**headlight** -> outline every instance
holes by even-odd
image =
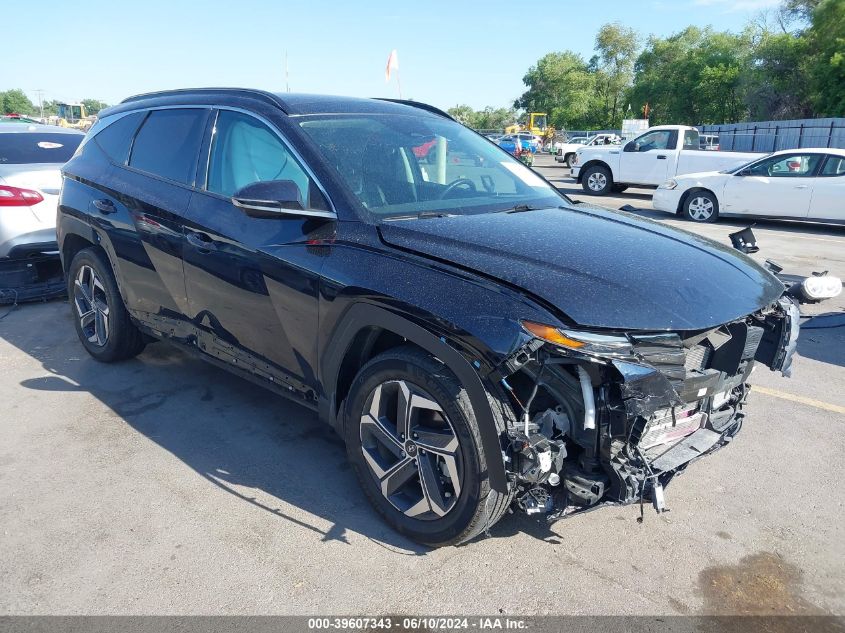
[[[818,276],[812,276],[805,279],[801,284],[803,293],[809,300],[819,300],[833,298],[839,295],[842,290],[842,283],[840,279],[836,277],[828,275],[822,275]]]
[[[677,181],[673,179],[669,179],[658,188],[671,190],[675,189],[678,185]]]
[[[632,355],[633,351],[631,343],[627,337],[622,335],[608,335],[589,332],[555,328],[547,325],[522,320],[521,324],[526,331],[535,336],[559,347],[590,355],[624,357]]]

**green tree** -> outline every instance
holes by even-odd
[[[789,33],[774,33],[763,31],[758,37],[743,77],[745,98],[750,120],[773,120],[811,117],[813,113],[807,89],[808,80],[804,62],[808,54],[806,38],[798,37]]]
[[[522,81],[529,88],[520,98],[515,101],[514,106],[530,112],[547,112],[549,123],[558,128],[571,128],[591,125],[596,118],[596,111],[593,106],[595,98],[595,76],[581,56],[571,51],[548,53],[528,70]]]
[[[603,25],[597,34],[595,42],[596,55],[592,58],[590,66],[595,73],[596,97],[602,108],[600,127],[617,128],[621,126],[625,93],[631,85],[639,40],[639,36],[635,30],[617,23]]]
[[[84,106],[88,115],[97,114],[99,111],[108,107],[106,103],[98,100],[88,98],[90,99],[83,99],[81,102]]]
[[[55,116],[58,114],[58,101],[54,100],[46,100],[42,102],[44,117]]]
[[[745,33],[739,35],[691,26],[668,38],[651,37],[637,60],[633,87],[628,95],[638,111],[648,102],[651,112],[651,118],[654,123],[718,123],[743,121],[747,115],[743,87],[743,70],[748,66],[752,47],[750,35]]]
[[[476,127],[476,113],[474,109],[467,105],[457,105],[447,110],[447,113],[459,122],[469,127]]]
[[[0,101],[2,101],[2,110],[4,114],[16,113],[30,115],[34,114],[35,108],[30,100],[22,90],[18,89],[12,89],[7,91],[0,93]]]
[[[824,0],[813,10],[811,26],[804,34],[807,41],[807,48],[810,52],[807,63],[811,101],[814,107],[816,116],[827,116],[832,117],[845,116],[845,0]]]
[[[517,112],[512,108],[494,108],[489,106],[476,113],[476,125],[478,129],[495,130],[501,130],[517,121]]]

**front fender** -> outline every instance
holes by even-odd
[[[321,416],[327,417],[336,429],[339,421],[333,419],[336,406],[334,400],[341,363],[357,334],[365,328],[378,327],[399,335],[441,360],[455,375],[466,390],[476,416],[487,463],[491,487],[498,492],[507,493],[507,480],[502,456],[500,439],[486,391],[478,372],[458,351],[448,344],[445,338],[436,336],[424,328],[384,308],[366,303],[354,303],[345,313],[321,359],[324,389],[328,397],[321,401]]]

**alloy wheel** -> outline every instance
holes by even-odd
[[[105,346],[108,341],[109,333],[109,309],[105,287],[93,267],[86,264],[80,267],[74,282],[74,303],[82,332],[89,342],[100,347]]]
[[[596,172],[589,175],[588,180],[588,187],[593,191],[602,191],[607,185],[607,179],[605,175],[598,172]]]
[[[379,384],[368,397],[360,423],[360,436],[362,453],[371,475],[385,498],[399,511],[412,518],[422,520],[435,520],[444,516],[454,508],[460,495],[463,467],[458,438],[452,425],[442,409],[431,396],[417,386],[402,379]]]
[[[712,217],[714,210],[714,204],[708,197],[698,196],[691,200],[688,207],[690,217],[698,221],[706,221]]]

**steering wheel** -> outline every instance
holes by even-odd
[[[448,195],[459,187],[465,187],[473,192],[478,192],[475,183],[471,180],[467,178],[458,178],[447,185],[439,197],[439,199],[445,199]]]

